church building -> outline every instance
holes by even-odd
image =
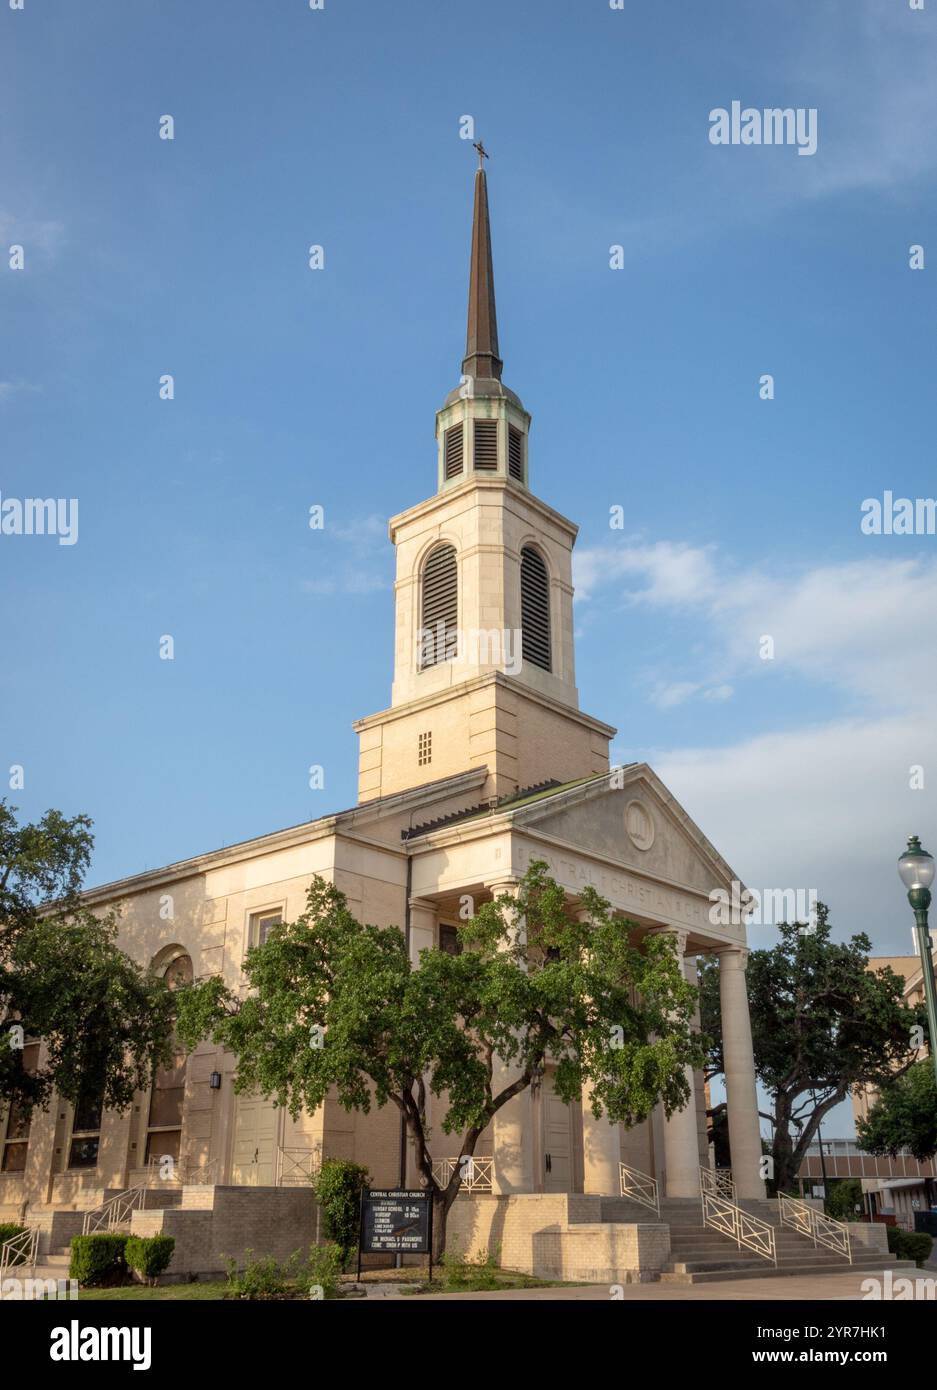
[[[590,884],[642,935],[669,932],[693,984],[700,954],[718,954],[734,1193],[738,1201],[765,1197],[745,971],[747,954],[744,925],[712,925],[712,890],[731,894],[736,875],[647,764],[609,765],[612,725],[580,709],[575,670],[572,562],[578,526],[539,497],[530,413],[504,381],[497,324],[486,172],[474,176],[467,339],[460,372],[436,415],[437,465],[432,495],[390,519],[389,535],[396,552],[394,672],[388,708],[359,718],[358,802],[352,808],[87,891],[84,901],[101,911],[120,908],[122,949],[176,982],[218,974],[233,988],[243,988],[242,960],[275,923],[300,916],[313,874],[340,887],[359,920],[401,929],[414,962],[423,949],[455,950],[460,904],[513,893],[532,860],[544,860],[573,903]],[[47,1251],[62,1249],[72,1233],[130,1221],[134,1230],[177,1234],[177,1261],[192,1269],[223,1268],[222,1256],[250,1246],[260,1253],[287,1254],[303,1241],[309,1175],[324,1157],[347,1157],[367,1165],[373,1186],[417,1186],[417,1172],[394,1106],[358,1115],[332,1101],[295,1121],[265,1097],[233,1092],[234,1058],[206,1043],[159,1074],[122,1115],[87,1104],[54,1103],[25,1125],[13,1114],[0,1118],[0,1216],[39,1223]],[[660,1223],[660,1201],[700,1199],[701,1170],[710,1170],[702,1075],[690,1075],[692,1100],[683,1111],[627,1130],[555,1095],[549,1070],[500,1112],[478,1144],[468,1192],[454,1205],[450,1229],[467,1231],[473,1204],[519,1198],[554,1231],[577,1203],[655,1195],[659,1208],[642,1219]],[[433,1158],[441,1177],[450,1172],[460,1141],[435,1126]]]

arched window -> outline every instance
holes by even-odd
[[[523,660],[530,662],[546,670],[551,671],[550,606],[550,591],[549,578],[545,563],[539,552],[529,547],[524,547],[521,552],[521,616]]]
[[[426,668],[454,658],[457,654],[458,590],[456,550],[452,545],[444,544],[433,549],[424,563],[421,588],[421,618],[419,639],[420,667]]]
[[[148,1121],[145,1160],[147,1167],[153,1162],[159,1163],[169,1158],[178,1165],[180,1154],[186,1070],[186,1053],[175,1045],[172,1063],[156,1071],[152,1088]],[[192,983],[193,971],[191,958],[186,953],[179,953],[171,958],[163,971],[163,977],[171,990]]]

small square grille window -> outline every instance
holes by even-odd
[[[420,733],[418,737],[418,765],[422,766],[430,764],[432,760],[432,731]]]
[[[496,471],[498,462],[498,420],[474,420],[474,467],[476,471]]]
[[[508,440],[508,468],[510,477],[518,481],[523,481],[523,438],[521,432],[509,425]]]

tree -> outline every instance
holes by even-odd
[[[684,1067],[702,1065],[703,1047],[690,1027],[697,992],[684,980],[675,952],[665,936],[646,937],[640,950],[630,944],[631,924],[613,918],[608,904],[589,888],[583,891],[577,914],[570,911],[562,890],[537,862],[521,880],[517,901],[505,895],[484,905],[460,930],[462,954],[426,949],[413,967],[400,929],[363,925],[353,917],[341,892],[317,877],[309,888],[306,911],[296,922],[277,925],[246,960],[247,997],[229,990],[217,976],[178,992],[180,1036],[189,1047],[208,1036],[237,1056],[236,1090],[257,1089],[296,1114],[319,1108],[332,1088],[345,1109],[365,1111],[391,1103],[400,1109],[413,1144],[421,1181],[433,1195],[435,1256],[445,1248],[446,1218],[463,1180],[461,1160],[444,1184],[433,1173],[434,1134],[427,1119],[427,1093],[442,1101],[439,1131],[460,1134],[460,1160],[473,1156],[479,1138],[500,1109],[553,1066],[555,1092],[567,1103],[577,1100],[588,1082],[592,1113],[631,1125],[645,1119],[659,1101],[669,1114],[685,1105],[689,1092]]]
[[[863,1197],[861,1181],[857,1179],[845,1178],[847,1179],[833,1179],[830,1183],[825,1195],[824,1206],[825,1214],[838,1221],[856,1220],[857,1213],[862,1211]]]
[[[163,982],[139,967],[116,944],[118,917],[113,913],[99,917],[81,903],[80,888],[93,844],[90,819],[84,815],[68,819],[52,809],[37,823],[18,824],[15,809],[0,800],[0,1103],[15,1103],[22,1114],[48,1102],[53,1091],[74,1103],[83,1094],[98,1097],[105,1106],[125,1110],[136,1091],[149,1085],[154,1067],[168,1061],[173,1012],[172,996]],[[41,1038],[45,1045],[44,1060],[35,1069],[23,1067],[23,1045],[27,1037]]]
[[[856,1128],[860,1147],[870,1154],[882,1156],[895,1156],[905,1146],[919,1162],[928,1162],[937,1152],[937,1086],[930,1059],[916,1063],[884,1087],[865,1118],[857,1120]]]
[[[882,1086],[913,1062],[910,1033],[923,1014],[902,1003],[903,980],[889,968],[868,971],[870,939],[857,933],[847,943],[833,943],[826,905],[818,904],[815,924],[783,923],[777,927],[780,939],[774,948],[750,951],[747,974],[756,1076],[771,1099],[773,1177],[779,1192],[792,1190],[807,1151],[827,1113],[850,1093],[866,1085]],[[709,958],[701,973],[701,1018],[703,1031],[710,1037],[708,1069],[711,1076],[724,1071],[717,964]]]

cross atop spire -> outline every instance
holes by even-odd
[[[475,379],[492,379],[500,381],[503,364],[499,354],[486,176],[483,161],[488,155],[480,141],[473,145],[479,156],[479,167],[475,174],[474,205],[471,250],[466,353],[462,365],[462,374]]]

